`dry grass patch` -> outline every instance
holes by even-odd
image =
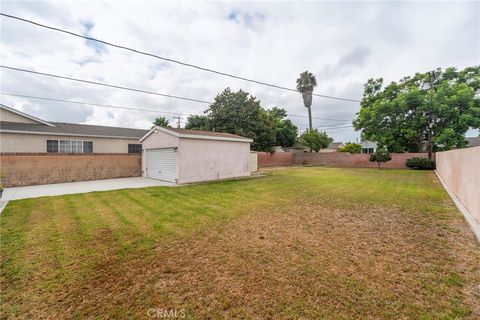
[[[2,277],[2,317],[64,318],[148,318],[147,311],[152,308],[185,310],[187,318],[198,319],[240,318],[313,319],[323,318],[394,319],[474,319],[479,317],[480,249],[462,218],[428,172],[329,169],[308,168],[277,171],[263,179],[199,185],[186,188],[154,188],[116,192],[85,195],[96,209],[89,212],[76,204],[85,196],[68,196],[13,203],[10,214],[2,221]],[[28,258],[33,250],[28,245],[41,249],[37,259]],[[40,233],[47,233],[35,245],[32,239]],[[54,210],[47,205],[51,201],[59,206]],[[26,208],[25,217],[16,209]],[[46,245],[57,237],[53,245]]]

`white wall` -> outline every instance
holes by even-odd
[[[237,177],[250,176],[250,143],[212,140],[191,139],[181,138],[178,150],[178,171],[179,175],[178,180],[179,183],[185,183],[223,179]]]

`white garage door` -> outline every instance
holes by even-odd
[[[161,149],[149,149],[145,150],[146,162],[146,177],[156,179],[163,180],[171,182],[176,182],[176,151],[172,148],[163,148]]]

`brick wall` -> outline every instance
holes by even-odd
[[[370,168],[374,168],[378,166],[375,162],[369,162],[369,154],[353,154],[337,152],[327,153],[276,153],[272,154],[263,152],[258,152],[258,167],[278,166],[301,165],[323,165],[335,167],[347,167]],[[382,165],[385,168],[407,168],[405,165],[405,161],[410,158],[417,157],[428,157],[428,153],[391,153],[392,160]]]
[[[323,165],[335,167],[346,167],[369,168],[376,168],[378,163],[369,161],[369,154],[352,154],[340,152],[334,152],[332,153],[297,153],[293,154],[293,164],[300,165]],[[391,153],[392,160],[382,164],[382,167],[387,168],[407,168],[405,165],[405,161],[410,158],[417,157],[428,157],[428,153]]]
[[[285,166],[292,165],[293,157],[292,158],[292,153],[288,152],[275,153],[261,152],[257,152],[257,162],[259,169],[260,167],[277,166]]]
[[[91,154],[87,155],[69,154],[56,155],[43,153],[2,153],[0,156],[0,170],[1,186],[7,187],[55,183],[103,179],[141,176],[141,155],[137,154]]]

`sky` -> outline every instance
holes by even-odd
[[[229,2],[63,1],[1,1],[1,12],[169,58],[256,80],[293,88],[298,75],[306,70],[315,74],[318,84],[314,93],[361,100],[364,83],[370,78],[383,77],[386,83],[420,72],[449,67],[461,68],[480,64],[480,2],[391,2],[292,2]],[[96,43],[0,16],[0,61],[4,65],[208,101],[226,88],[247,91],[259,99],[263,108],[282,107],[291,115],[308,115],[300,94],[225,77]],[[155,116],[164,116],[174,123],[173,115],[161,112],[180,112],[183,125],[189,114],[202,114],[208,105],[29,74],[0,68],[0,92],[119,106],[158,110],[158,113],[134,111],[48,101],[0,95],[1,103],[46,120],[138,128],[149,128]],[[359,110],[359,103],[327,99],[314,96],[312,109],[313,117],[336,119],[341,121],[314,119],[313,127],[322,128],[349,125]],[[326,130],[336,141],[355,141],[360,134],[350,127]],[[302,130],[308,126],[308,118],[289,117]],[[478,134],[470,130],[469,135]]]

